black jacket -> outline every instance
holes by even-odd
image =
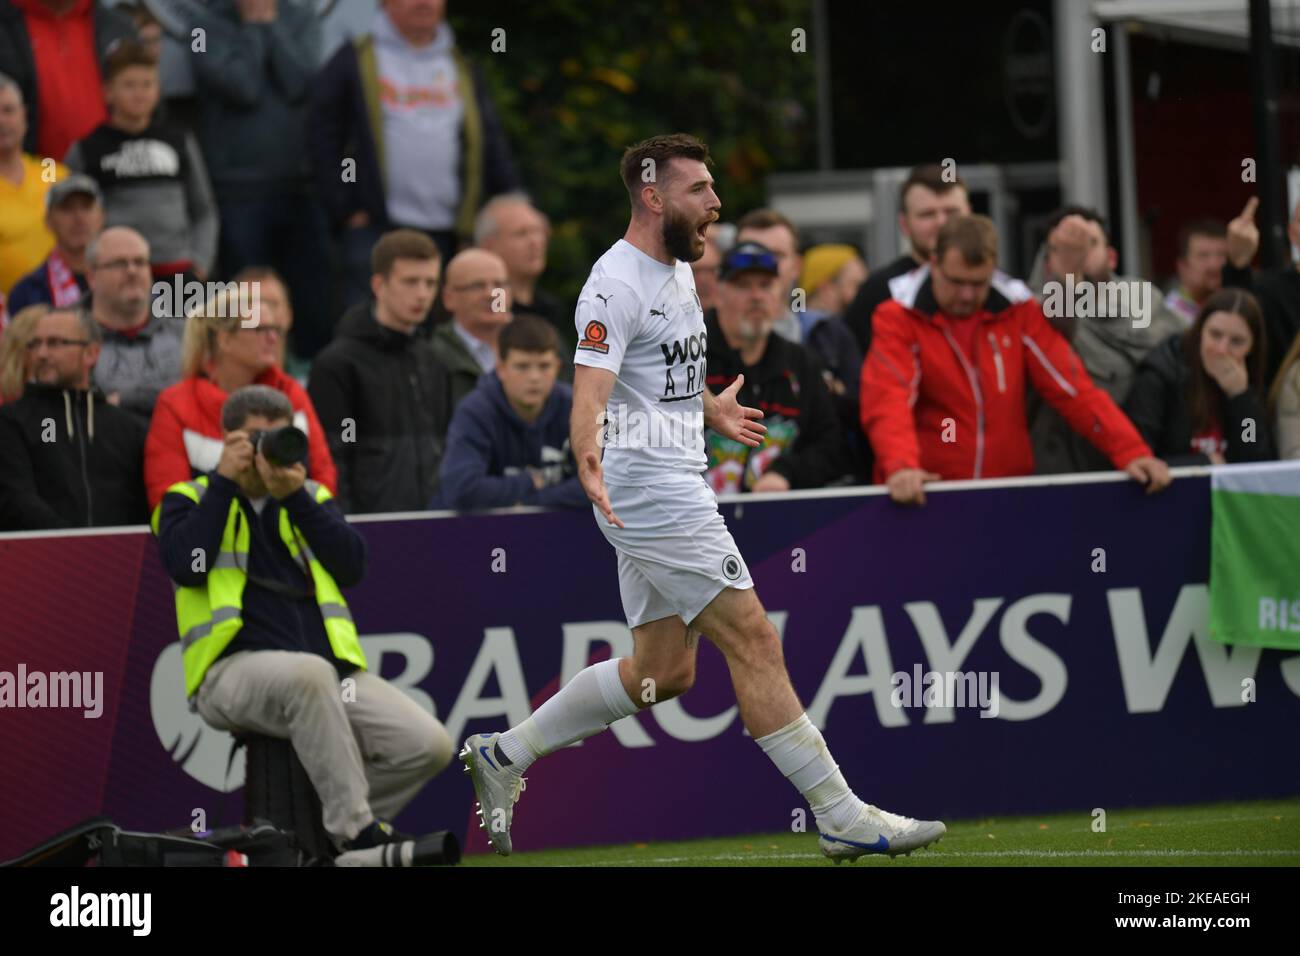
[[[1193,429],[1188,399],[1188,387],[1191,372],[1182,346],[1183,333],[1175,333],[1156,346],[1142,362],[1123,408],[1157,457],[1163,458],[1172,466],[1210,464],[1210,457],[1195,450],[1192,445]],[[1225,421],[1221,423],[1227,446],[1225,457],[1228,463],[1271,461],[1276,458],[1275,447],[1264,405],[1254,391],[1248,390],[1241,395],[1225,402]],[[1255,422],[1253,442],[1244,441],[1245,422],[1249,419]]]
[[[872,333],[871,319],[877,305],[891,298],[888,284],[891,279],[917,268],[921,265],[908,254],[883,267],[872,271],[869,277],[860,287],[854,299],[844,311],[843,320],[853,333],[864,358],[869,350]]]
[[[805,345],[826,371],[827,377],[834,380],[842,390],[838,394],[831,389],[832,400],[840,419],[852,474],[864,483],[870,483],[873,463],[873,454],[861,426],[860,407],[860,388],[863,357],[852,332],[840,316],[823,314],[806,333]]]
[[[311,370],[308,391],[326,434],[338,472],[338,502],[345,513],[361,513],[424,510],[439,487],[439,471],[452,409],[451,378],[423,336],[410,336],[381,326],[373,316],[373,303],[363,302],[349,310],[340,321],[334,341],[316,357]]]
[[[162,563],[173,581],[183,586],[199,586],[206,580],[207,572],[194,570],[196,550],[208,555],[217,555],[232,501],[237,499],[250,534],[246,570],[249,577],[242,594],[242,628],[220,656],[227,656],[240,651],[279,650],[315,653],[333,662],[341,677],[355,669],[351,663],[334,658],[318,603],[312,592],[307,568],[293,558],[279,535],[279,519],[283,510],[315,556],[341,589],[356,584],[364,577],[368,553],[363,537],[345,521],[333,499],[318,504],[304,487],[280,502],[267,496],[260,515],[240,493],[237,484],[214,471],[209,474],[209,488],[197,504],[183,494],[170,492],[162,499],[158,533]]]
[[[0,407],[0,531],[134,525],[147,523],[149,515],[143,481],[143,459],[146,425],[136,416],[106,403],[101,393],[29,383],[20,400]]]
[[[36,66],[33,52],[23,13],[6,0],[0,0],[0,70],[16,82],[20,88],[27,113],[27,131],[21,150],[32,155],[38,155],[37,147],[39,116]],[[129,19],[98,1],[93,7],[93,27],[95,47],[101,64],[110,48],[121,41],[135,38],[135,31]],[[87,91],[87,95],[102,95],[99,89]],[[53,157],[62,162],[63,156]]]
[[[1253,274],[1249,268],[1237,269],[1229,262],[1223,267],[1222,276],[1224,286],[1243,288],[1253,293],[1259,301],[1266,327],[1266,382],[1271,383],[1292,343],[1300,331],[1300,273],[1292,263],[1278,270]]]
[[[742,405],[759,408],[766,416],[760,421],[768,428],[763,446],[753,449],[706,429],[705,438],[710,484],[717,490],[748,490],[760,476],[770,470],[788,479],[792,489],[821,487],[849,473],[849,465],[837,414],[819,364],[806,348],[770,333],[764,353],[757,366],[745,367],[738,351],[729,347],[717,323],[716,309],[704,313],[707,333],[706,384],[715,395],[723,390],[742,372],[746,379],[737,396]]]

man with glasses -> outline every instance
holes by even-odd
[[[91,291],[91,314],[103,331],[102,359],[95,369],[94,384],[107,395],[107,400],[148,421],[160,392],[180,378],[182,331],[180,320],[152,314],[150,256],[148,244],[138,232],[125,226],[106,229],[87,249],[87,275]]]
[[[1169,473],[1107,394],[1095,385],[1066,340],[1049,324],[1027,285],[997,272],[997,233],[990,218],[975,215],[953,218],[939,230],[929,266],[898,277],[889,284],[892,298],[879,306],[873,318],[874,336],[862,374],[861,424],[874,449],[876,481],[887,482],[892,499],[903,504],[924,504],[925,481],[1000,477],[1033,474],[1034,461],[1024,407],[1027,383],[1115,465],[1154,492],[1170,483]]]
[[[142,470],[145,429],[142,420],[106,403],[104,395],[91,387],[91,374],[101,353],[101,335],[99,327],[82,308],[59,306],[42,316],[27,346],[32,377],[20,400],[0,407],[0,531],[114,526],[143,524],[147,519]]]
[[[458,253],[447,265],[443,302],[452,320],[436,328],[431,340],[434,352],[451,376],[453,406],[473,390],[480,376],[496,367],[498,335],[512,317],[512,298],[507,266],[501,256],[483,249],[471,248]]]

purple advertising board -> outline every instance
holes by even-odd
[[[911,815],[952,820],[991,815],[1274,797],[1300,793],[1300,767],[1291,738],[1300,716],[1300,655],[1215,643],[1208,632],[1209,481],[1188,471],[1160,496],[1113,477],[939,487],[920,510],[897,507],[878,488],[724,500],[723,510],[783,644],[792,682],[852,786],[871,803]],[[103,672],[98,717],[79,709],[4,709],[0,749],[6,780],[0,796],[0,860],[86,817],[102,813],[125,827],[154,830],[190,825],[199,810],[210,826],[242,818],[242,754],[227,773],[229,739],[185,708],[171,590],[147,532],[0,535],[0,671]],[[632,649],[618,594],[615,558],[589,511],[367,517],[355,523],[370,545],[369,576],[347,593],[372,669],[395,682],[446,724],[454,739],[515,724],[585,665]],[[695,688],[533,765],[512,834],[517,849],[732,835],[787,829],[804,803],[743,730],[722,654],[702,641]],[[455,764],[424,789],[397,821],[407,830],[452,829],[476,852],[487,846],[472,822],[473,790]],[[992,697],[925,704],[924,674],[974,673]],[[721,787],[744,799],[718,801]]]

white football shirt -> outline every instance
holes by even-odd
[[[573,362],[614,372],[617,377],[607,407],[607,422],[601,436],[604,476],[609,483],[647,486],[663,478],[666,473],[703,472],[707,465],[703,440],[703,392],[705,388],[706,331],[691,269],[685,261],[665,266],[621,238],[596,262],[578,300],[574,319],[579,338]]]

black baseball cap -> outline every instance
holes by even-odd
[[[768,247],[753,241],[744,241],[736,245],[724,254],[718,272],[719,278],[725,281],[745,272],[758,272],[776,276],[779,272],[777,260],[774,254]]]

